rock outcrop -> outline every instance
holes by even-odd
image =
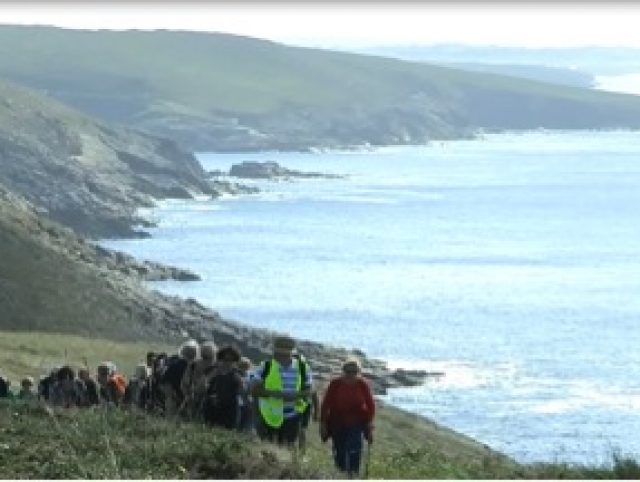
[[[41,94],[0,81],[0,182],[12,191],[23,196],[53,219],[73,228],[78,232],[95,237],[128,236],[139,234],[134,230],[136,225],[147,226],[148,222],[136,216],[136,208],[153,205],[154,198],[190,198],[195,194],[217,195],[217,191],[206,179],[206,174],[194,156],[179,149],[174,142],[99,123]]]
[[[305,172],[286,168],[273,161],[245,161],[241,163],[232,165],[228,175],[235,177],[249,179],[279,179],[284,180],[298,178],[314,178],[335,179],[344,177],[339,175],[314,172]]]

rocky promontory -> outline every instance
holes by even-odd
[[[0,81],[0,182],[12,191],[23,196],[50,218],[70,227],[80,233],[93,237],[121,237],[143,235],[134,226],[148,226],[148,222],[136,215],[137,208],[151,206],[157,198],[192,198],[195,194],[216,196],[225,191],[223,186],[213,184],[206,179],[207,175],[193,155],[180,149],[174,142],[118,127],[98,122],[40,93]]]

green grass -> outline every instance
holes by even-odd
[[[100,407],[76,411],[55,411],[39,405],[16,401],[0,403],[0,466],[3,478],[27,478],[47,479],[70,478],[94,479],[201,478],[320,478],[318,468],[293,463],[290,453],[276,447],[259,444],[247,436],[222,430],[212,429],[199,424],[160,419],[137,411],[110,410]]]
[[[2,313],[0,320],[0,329],[52,331],[92,335],[114,339],[138,339],[144,332],[143,325],[135,319],[136,315],[130,309],[130,303],[95,266],[73,260],[65,250],[57,247],[49,237],[46,230],[50,223],[32,217],[26,212],[4,211],[0,202],[0,270],[3,288],[0,292],[0,306]],[[18,216],[11,218],[9,214],[23,214],[22,218]]]
[[[149,299],[139,280],[97,265],[93,251],[87,247],[86,242],[71,231],[38,215],[23,201],[17,198],[6,198],[7,192],[0,187],[0,330],[50,333],[55,332],[122,341],[145,340],[159,341],[174,340],[160,323],[153,324],[148,317],[150,310],[158,309]]]
[[[198,423],[152,416],[136,410],[112,409],[97,407],[90,409],[53,410],[41,405],[16,401],[0,401],[0,468],[3,478],[57,478],[110,479],[254,478],[268,479],[283,478],[342,478],[332,465],[329,443],[323,445],[318,440],[316,424],[311,425],[309,435],[310,443],[304,457],[288,449],[263,442],[250,435],[208,427]],[[549,464],[519,465],[502,456],[489,451],[482,455],[471,456],[464,451],[447,451],[438,446],[438,436],[433,434],[428,441],[417,422],[414,427],[400,432],[401,438],[376,441],[363,461],[362,476],[368,464],[368,478],[386,479],[639,479],[640,467],[632,458],[614,456],[611,464],[593,467],[557,463]],[[382,440],[386,431],[394,431],[390,424],[407,414],[382,407],[387,419],[379,422],[377,431]]]
[[[36,378],[46,373],[50,367],[66,364],[79,368],[86,365],[95,369],[100,362],[108,360],[114,361],[122,372],[128,376],[132,373],[136,365],[144,362],[147,351],[159,351],[172,352],[176,350],[176,346],[160,343],[138,341],[134,342],[116,341],[105,339],[98,339],[67,334],[40,332],[26,332],[0,331],[0,368],[4,376],[12,380],[12,386],[18,386],[19,379],[28,375]]]

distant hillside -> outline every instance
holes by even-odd
[[[102,124],[40,93],[0,81],[0,182],[13,191],[22,195],[54,219],[74,228],[79,232],[95,236],[132,235],[132,224],[140,222],[135,215],[136,208],[150,205],[153,198],[176,197],[191,197],[192,193],[212,193],[211,187],[205,180],[206,174],[193,155],[181,151],[173,142]]]
[[[432,139],[465,137],[478,130],[549,128],[640,128],[640,98],[598,92],[386,58],[286,46],[267,41],[220,34],[163,31],[149,32],[73,31],[53,28],[0,26],[0,76],[42,90],[67,103],[92,114],[177,140],[192,150],[306,149],[312,147],[422,143]]]
[[[368,55],[382,55],[412,61],[443,63],[501,64],[510,65],[533,65],[578,70],[595,75],[611,75],[640,72],[640,49],[623,47],[594,47],[542,48],[530,48],[484,45],[446,44],[426,45],[394,45],[376,46],[355,50],[355,52]]]
[[[445,66],[475,72],[484,72],[515,77],[548,83],[583,88],[592,88],[595,84],[595,80],[594,76],[586,72],[574,69],[553,67],[525,64],[511,64],[467,63],[448,62],[441,65]]]

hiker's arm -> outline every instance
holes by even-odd
[[[365,399],[365,403],[367,410],[367,422],[365,430],[365,436],[369,444],[373,444],[373,432],[374,428],[373,421],[375,414],[375,404],[369,384],[363,378],[362,382]]]
[[[333,406],[335,395],[334,396],[335,388],[335,381],[332,380],[329,385],[322,399],[320,410],[320,419],[321,423],[327,423],[330,415],[332,404]]]
[[[334,381],[331,381],[322,399],[320,410],[320,420],[319,427],[320,437],[322,442],[326,442],[330,436],[328,423],[331,410],[331,406],[333,403],[335,387]]]
[[[261,398],[281,398],[285,400],[287,399],[287,396],[291,397],[280,390],[267,390],[264,386],[264,382],[258,379],[252,384],[251,389],[251,393],[254,397]]]

